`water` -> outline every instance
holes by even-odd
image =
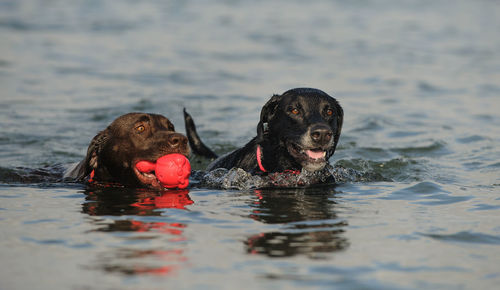
[[[492,289],[500,285],[500,40],[499,1],[288,1],[59,1],[5,1],[0,1],[0,206],[0,289],[333,289]],[[384,178],[311,188],[271,190],[194,188],[164,194],[120,188],[89,188],[81,184],[57,183],[54,173],[63,165],[81,160],[92,137],[118,116],[134,110],[165,114],[183,132],[182,107],[194,116],[204,141],[221,154],[242,145],[254,136],[260,108],[272,94],[303,86],[318,88],[338,98],[346,113],[340,144],[330,163]],[[208,162],[194,158],[193,169],[200,170]]]

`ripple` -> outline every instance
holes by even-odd
[[[500,93],[500,86],[494,84],[488,83],[480,85],[477,87],[480,93],[479,94],[479,95],[484,96],[492,96],[497,97]]]
[[[10,29],[12,30],[23,31],[35,30],[35,26],[26,22],[20,20],[14,19],[9,19],[7,20],[0,20],[0,27]]]
[[[377,176],[381,177],[372,179],[369,181],[381,181],[385,180],[406,181],[417,181],[421,180],[421,174],[427,172],[424,165],[413,159],[405,158],[396,158],[385,161],[375,161],[367,159],[357,159],[345,160],[340,160],[335,163],[336,166],[341,166],[346,168],[350,168],[364,172],[369,173],[375,177]]]
[[[417,88],[422,94],[431,95],[438,95],[449,94],[462,93],[466,90],[464,89],[459,88],[457,89],[451,89],[443,87],[438,86],[425,81],[421,81],[417,84]]]
[[[7,67],[11,65],[11,62],[8,61],[3,59],[0,59],[0,68],[5,67]]]
[[[440,156],[450,154],[451,152],[443,141],[435,141],[428,145],[408,147],[392,148],[391,151],[398,153],[404,156]]]
[[[455,139],[459,142],[459,143],[466,144],[472,143],[485,140],[488,140],[488,138],[478,135],[473,135],[469,136]]]
[[[97,32],[101,32],[116,33],[125,32],[129,30],[132,30],[140,26],[138,23],[128,22],[115,19],[108,19],[104,20],[94,21],[95,22],[91,23],[89,29],[92,31]]]
[[[21,183],[25,184],[28,183],[54,183],[60,181],[62,177],[62,173],[65,167],[60,164],[53,165],[34,169],[20,167],[13,169],[0,167],[0,183],[12,183],[10,184]]]
[[[428,205],[436,205],[449,204],[466,201],[474,198],[470,196],[459,196],[453,195],[448,191],[443,189],[442,186],[436,183],[428,181],[424,181],[413,185],[403,189],[398,190],[393,192],[388,196],[382,199],[397,200],[415,200],[417,204]]]
[[[428,234],[420,233],[420,235],[432,238],[437,240],[444,241],[455,242],[466,243],[485,244],[500,245],[500,237],[486,234],[482,233],[477,233],[465,231],[452,234]]]
[[[395,131],[388,134],[388,137],[394,138],[398,138],[411,137],[421,135],[425,133],[421,131],[409,131],[405,130],[403,131]]]
[[[62,245],[66,244],[66,241],[62,239],[36,239],[28,237],[23,237],[20,239],[26,242],[30,242],[42,245]]]
[[[469,209],[469,211],[476,211],[493,210],[500,210],[500,205],[482,204],[478,204],[474,206],[476,207],[472,209]]]
[[[60,220],[56,219],[40,219],[36,220],[25,221],[22,223],[27,225],[30,224],[34,224],[49,223],[60,222]]]
[[[384,268],[385,269],[393,271],[406,272],[418,272],[439,271],[447,271],[445,272],[451,271],[466,272],[466,269],[462,267],[452,266],[439,267],[425,266],[410,266],[402,265],[399,263],[380,263],[379,266]]]
[[[485,167],[487,168],[499,168],[500,166],[500,162],[496,162],[491,164],[490,164]]]
[[[387,125],[391,125],[391,122],[387,119],[386,119],[382,116],[372,116],[358,122],[357,123],[361,124],[361,125],[353,129],[352,132],[375,131],[386,129]]]
[[[437,86],[424,81],[420,81],[417,86],[420,91],[427,93],[436,93],[442,91],[442,89]]]

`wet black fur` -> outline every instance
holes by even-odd
[[[296,88],[279,95],[273,95],[269,101],[262,108],[259,122],[257,126],[257,135],[244,146],[217,159],[208,166],[207,170],[222,168],[230,169],[234,167],[241,168],[248,172],[255,173],[260,173],[256,155],[257,146],[260,145],[262,149],[262,163],[267,172],[282,172],[286,170],[302,170],[301,164],[290,155],[285,143],[292,141],[297,142],[310,130],[311,126],[321,126],[330,128],[332,134],[333,142],[326,151],[326,161],[334,154],[340,136],[343,120],[343,109],[335,99],[324,92],[320,90],[309,88]],[[187,136],[195,136],[196,143],[190,142],[193,152],[197,153],[206,151],[205,146],[198,137],[191,116],[185,112],[185,117],[189,118],[189,122],[186,121]],[[300,108],[300,116],[298,117],[290,113],[291,108]],[[324,112],[326,108],[333,109],[333,116],[327,116]],[[211,158],[214,156],[201,154]]]

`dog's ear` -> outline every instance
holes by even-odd
[[[90,143],[88,148],[86,157],[79,163],[75,167],[70,169],[64,174],[64,178],[70,178],[75,180],[80,181],[84,180],[93,170],[97,169],[100,162],[99,157],[105,145],[109,139],[109,130],[107,129],[100,132],[94,137]]]
[[[272,120],[276,113],[277,108],[282,99],[282,95],[278,95],[274,94],[271,98],[263,107],[261,111],[260,120],[257,127],[257,140],[261,141],[265,138],[268,133],[269,127],[269,122]]]
[[[332,149],[329,155],[330,157],[334,154],[337,144],[339,140],[342,128],[343,122],[344,113],[342,108],[339,103],[336,100],[335,103],[336,123],[336,129],[334,137],[334,143],[332,147]]]

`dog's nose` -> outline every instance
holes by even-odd
[[[327,143],[330,141],[333,134],[332,130],[327,126],[325,125],[317,125],[313,127],[312,126],[310,135],[312,140],[317,143],[322,144],[322,145]]]
[[[176,148],[184,144],[184,145],[187,144],[187,138],[184,136],[183,135],[174,133],[175,134],[170,134],[168,137],[168,143],[172,148]]]

